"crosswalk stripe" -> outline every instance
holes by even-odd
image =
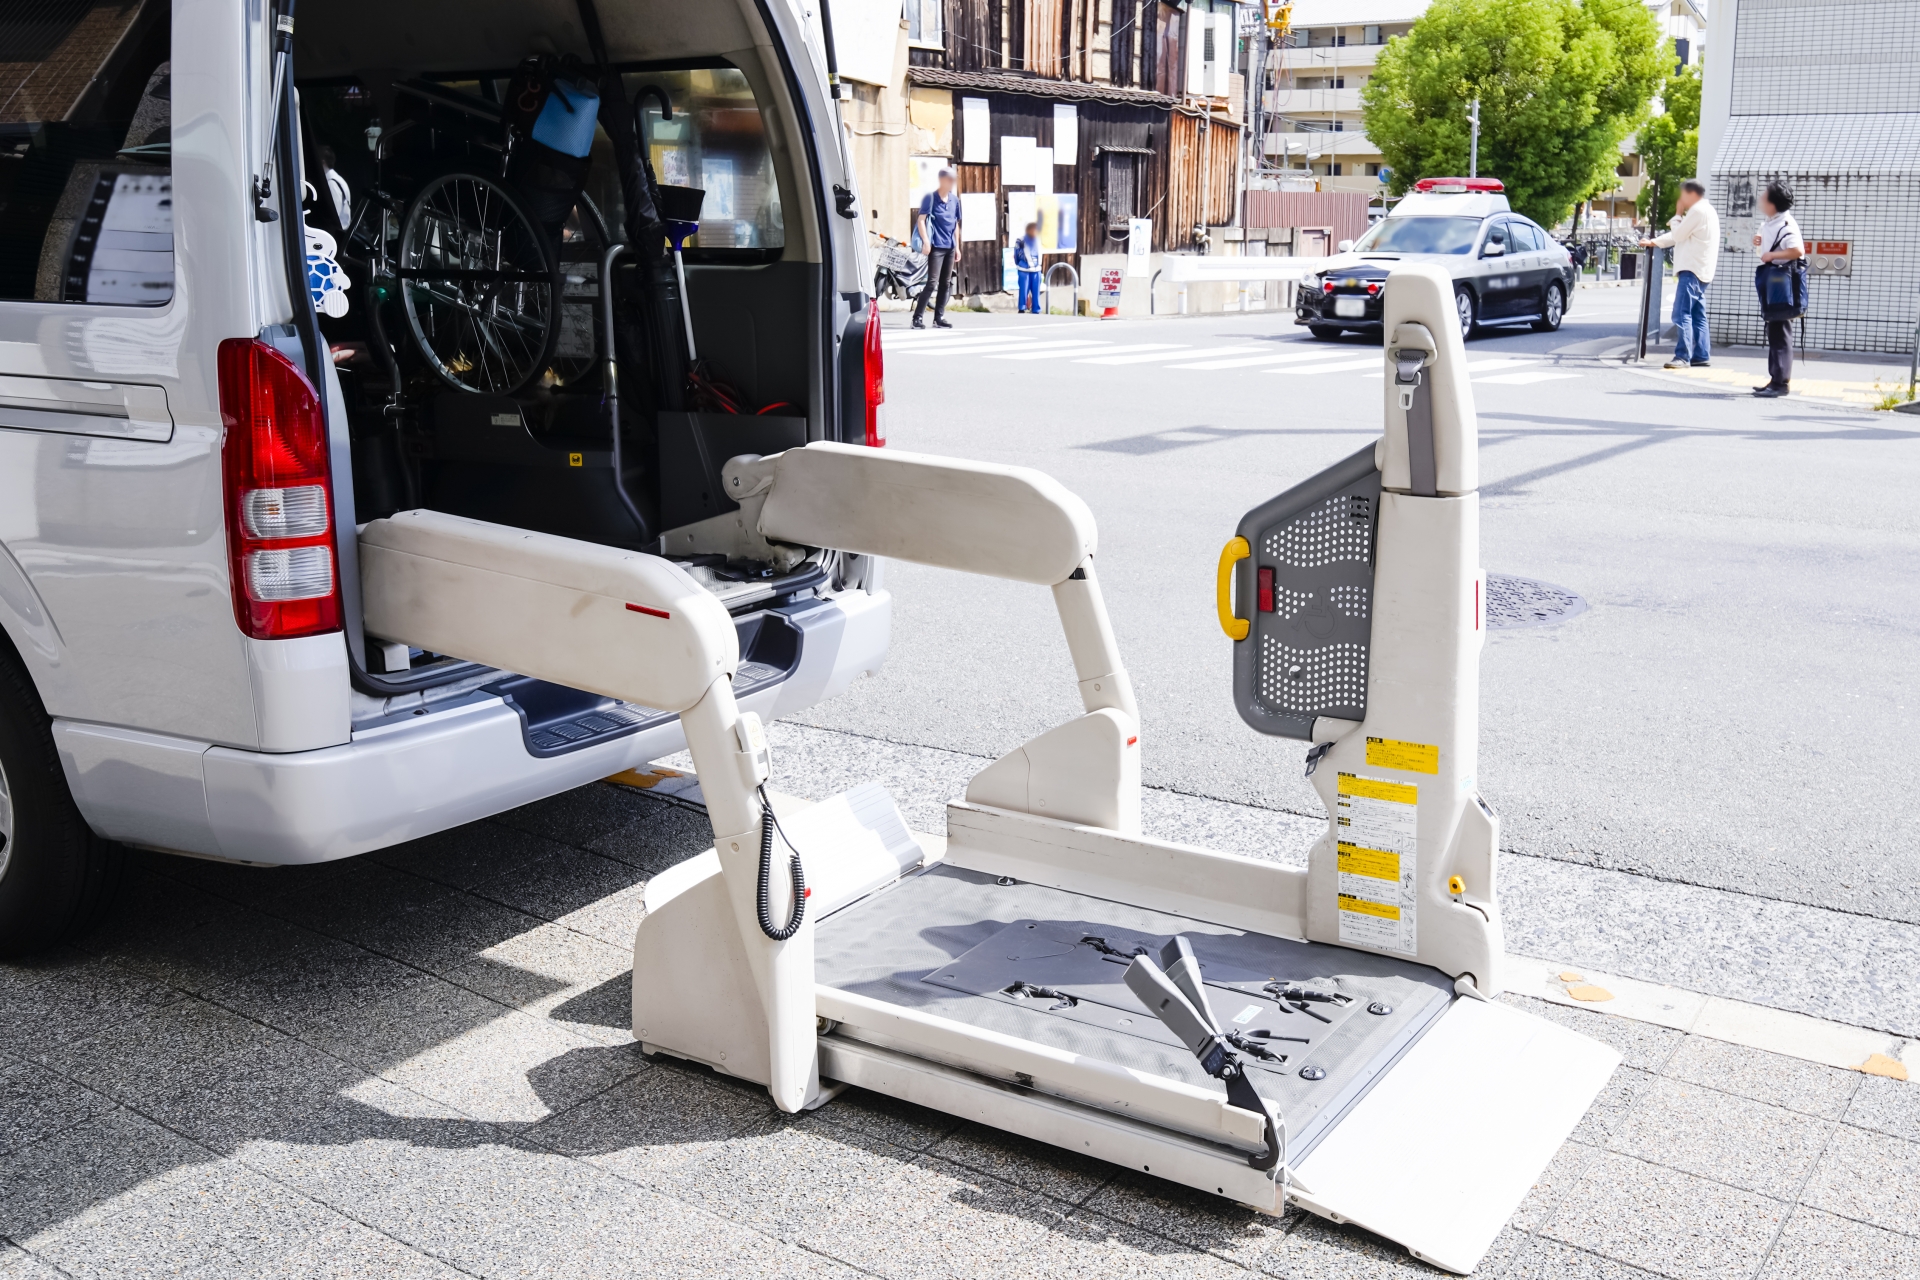
[[[888,349],[889,354],[924,356],[941,356],[984,353],[1028,348],[1033,340],[1023,337],[1016,338],[972,340],[960,343],[932,344],[918,344]]]
[[[1007,354],[994,354],[989,358],[1014,360],[1039,359],[1070,359],[1083,353],[1077,350],[1055,350]],[[1128,352],[1148,352],[1163,351],[1170,346],[1178,347],[1182,344],[1145,344],[1111,347],[1103,343],[1093,343],[1103,357]],[[1133,358],[1121,355],[1121,359]]]
[[[1482,372],[1489,372],[1500,369],[1515,368],[1538,363],[1537,359],[1525,357],[1516,358],[1496,358],[1469,360],[1462,368],[1477,380]],[[1384,371],[1377,371],[1368,377],[1384,377]]]
[[[1324,350],[1312,350],[1264,354],[1166,366],[1170,368],[1207,370],[1252,367],[1326,360],[1336,358],[1335,354]]]
[[[1060,358],[1068,355],[1097,354],[1110,345],[1104,342],[1081,340],[1066,340],[1058,343],[1036,344],[1013,352],[1001,352],[997,351],[984,353],[984,358],[1007,360],[1028,360]]]
[[[1071,327],[1066,325],[1029,326],[945,331],[921,331],[892,329],[884,331],[884,339],[888,344],[937,346],[985,340],[1023,340],[1044,332],[1056,335]]]
[[[1379,368],[1381,357],[1376,356],[1361,360],[1268,369],[1263,372],[1274,374],[1307,375]]]
[[[1114,365],[1132,363],[1139,361],[1150,361],[1185,358],[1196,353],[1192,348],[1181,344],[1176,344],[1167,349],[1150,354],[1104,355],[1091,358],[1075,359],[1076,363],[1103,365]],[[1144,351],[1146,348],[1133,348],[1137,351]],[[1166,347],[1169,344],[1151,344]]]

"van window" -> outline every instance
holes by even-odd
[[[688,245],[693,250],[770,250],[784,246],[784,222],[764,121],[746,77],[734,67],[638,72],[624,76],[627,92],[641,102],[649,157],[658,183],[703,189],[699,233]],[[665,120],[654,97],[637,98],[641,89],[649,84],[663,90],[673,106],[673,119]],[[689,260],[732,258],[737,255],[689,253]]]
[[[0,6],[0,299],[157,306],[171,300],[174,288],[170,138],[170,6],[167,0],[35,0]]]

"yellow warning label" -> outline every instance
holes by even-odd
[[[1416,785],[1396,783],[1380,779],[1365,778],[1349,773],[1339,773],[1337,783],[1337,791],[1341,794],[1404,804],[1417,804],[1418,789]]]
[[[584,466],[584,461],[583,454],[578,452],[570,452],[568,455],[568,466],[578,468]]]
[[[1397,883],[1400,877],[1400,856],[1395,853],[1377,850],[1340,841],[1337,845],[1338,873],[1366,876],[1390,882]]]
[[[1339,897],[1339,910],[1343,912],[1375,917],[1386,920],[1398,921],[1402,916],[1399,907],[1370,901],[1344,894]]]
[[[1439,746],[1369,736],[1366,740],[1366,763],[1370,766],[1433,774],[1438,774]]]

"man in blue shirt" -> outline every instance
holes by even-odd
[[[918,210],[916,228],[928,255],[928,278],[915,305],[912,328],[924,329],[924,314],[929,296],[937,290],[934,325],[938,328],[952,328],[944,316],[960,240],[960,198],[956,190],[957,178],[953,169],[943,166],[938,173],[938,191],[924,195]]]

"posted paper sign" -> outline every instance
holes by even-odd
[[[1040,243],[1043,253],[1077,253],[1078,196],[1074,194],[1036,194],[1035,199],[1040,229]]]
[[[1038,222],[1038,215],[1035,192],[1007,192],[1007,231],[1009,238],[1016,239],[1025,234],[1026,226]]]
[[[991,132],[989,100],[982,98],[962,98],[963,163],[991,163]]]
[[[1049,193],[1053,192],[1053,183],[1054,149],[1049,147],[1038,147],[1035,151],[1033,184],[1037,193]]]
[[[993,193],[989,192],[961,193],[961,239],[962,243],[977,241],[993,241],[997,239],[997,202]]]
[[[1336,804],[1338,937],[1341,944],[1408,955],[1417,955],[1417,846],[1416,829],[1418,786],[1341,772],[1338,778]]]
[[[1134,218],[1129,223],[1127,274],[1134,277],[1144,277],[1148,275],[1152,236],[1152,223],[1150,219]]]
[[[1002,186],[1034,186],[1036,182],[1035,170],[1036,160],[1036,141],[1033,137],[1013,136],[1002,136],[1000,140],[1000,180]]]
[[[938,170],[948,164],[947,156],[909,156],[909,207],[917,211],[923,197],[938,190]]]
[[[1058,163],[1068,165],[1077,163],[1078,148],[1077,133],[1077,106],[1065,104],[1055,104],[1053,108],[1053,149]]]
[[[1100,271],[1097,295],[1097,305],[1103,307],[1119,307],[1123,282],[1123,270],[1119,267],[1103,267]]]

